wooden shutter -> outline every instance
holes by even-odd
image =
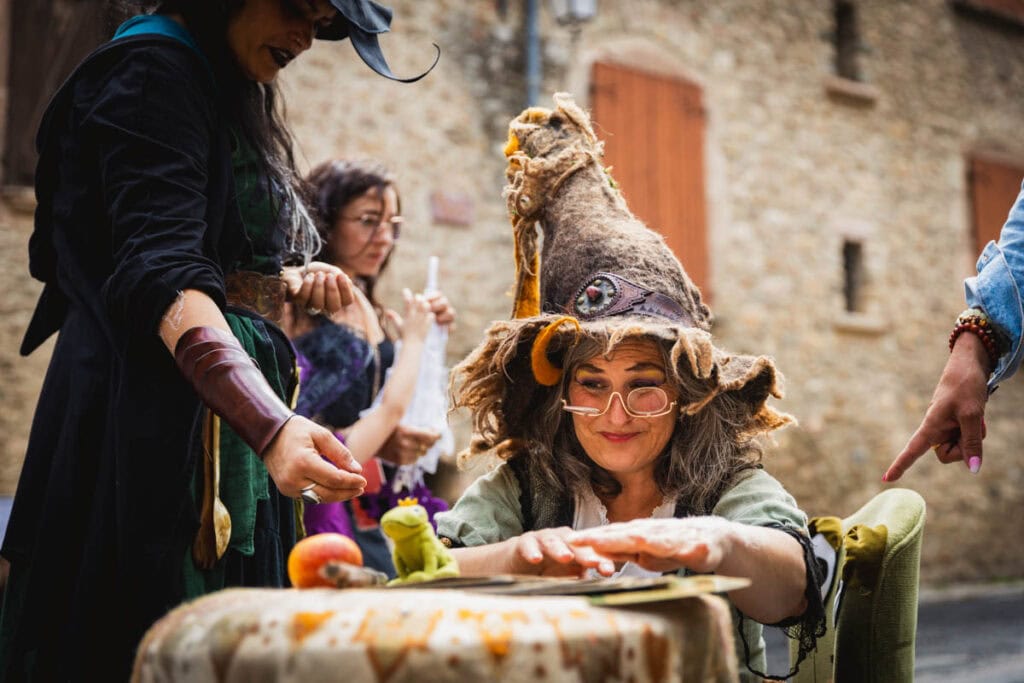
[[[53,94],[82,58],[100,43],[106,31],[106,3],[102,0],[54,0],[46,2],[14,1],[11,6],[10,27],[8,98],[3,183],[13,185],[32,185],[36,160],[34,141],[40,119]]]
[[[704,114],[700,87],[683,80],[644,72],[617,65],[599,62],[593,66],[591,103],[596,132],[605,142],[605,160],[633,212],[651,228],[663,234],[667,242],[706,297],[710,298],[704,190]]]
[[[990,240],[998,240],[1001,229],[1007,218],[1010,209],[1019,194],[1024,173],[1024,166],[1011,164],[1007,162],[975,157],[970,160],[969,175],[969,182],[975,252],[979,254]]]

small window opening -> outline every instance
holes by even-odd
[[[835,17],[835,32],[834,37],[835,59],[835,68],[838,76],[855,81],[861,81],[861,76],[858,61],[858,54],[860,41],[858,33],[855,5],[851,2],[842,0],[837,0],[834,5]]]
[[[842,252],[843,268],[843,290],[845,310],[849,312],[863,312],[864,266],[863,246],[861,242],[849,240],[844,240]]]

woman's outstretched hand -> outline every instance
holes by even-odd
[[[287,283],[289,300],[295,305],[314,315],[321,312],[331,315],[353,302],[354,298],[352,281],[338,267],[324,262],[314,261],[307,266],[285,267],[282,271],[281,277]]]
[[[527,532],[506,541],[513,546],[512,569],[513,573],[549,576],[581,576],[589,569],[595,569],[600,575],[611,576],[616,568],[612,560],[599,554],[594,549],[584,546],[573,547],[565,539],[574,532],[568,527],[559,527]]]
[[[651,571],[664,572],[687,568],[699,573],[715,571],[730,551],[733,539],[734,524],[724,519],[715,517],[691,517],[678,519],[644,519],[612,524],[571,533],[564,540],[578,551],[587,548],[616,562],[631,562]]]
[[[285,423],[263,454],[263,461],[275,484],[282,494],[297,499],[305,488],[313,484],[312,491],[323,503],[345,501],[362,494],[367,481],[361,475],[362,468],[331,431],[299,415],[295,415]]]
[[[924,419],[903,450],[892,463],[882,478],[886,482],[897,481],[929,448],[934,451],[938,460],[945,464],[963,461],[971,473],[977,473],[982,464],[982,441],[986,434],[984,415],[988,394],[987,382],[989,376],[988,357],[982,342],[974,334],[963,334],[958,337],[935,390]]]

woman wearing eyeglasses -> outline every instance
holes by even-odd
[[[530,109],[512,122],[506,153],[509,157],[505,194],[515,232],[517,273],[513,319],[492,324],[481,344],[454,369],[454,405],[471,410],[475,435],[461,462],[484,458],[501,463],[471,485],[450,510],[437,516],[438,533],[466,575],[519,574],[575,576],[656,576],[665,572],[722,574],[750,579],[751,586],[727,593],[736,610],[738,658],[750,667],[743,680],[762,680],[765,661],[761,624],[787,626],[805,653],[824,626],[818,569],[803,513],[781,484],[761,467],[762,451],[756,437],[792,422],[766,402],[779,394],[775,364],[767,357],[732,355],[716,347],[710,334],[711,314],[701,295],[663,239],[634,218],[600,164],[600,148],[585,112],[556,94],[556,110]],[[543,229],[543,259],[539,257],[533,222]]]
[[[314,168],[307,180],[324,245],[319,259],[338,266],[355,283],[355,303],[332,314],[314,308],[292,309],[289,333],[299,354],[301,385],[296,411],[332,429],[364,467],[370,479],[366,494],[348,503],[328,503],[306,506],[305,521],[307,533],[334,531],[354,537],[363,550],[365,564],[395,576],[390,553],[378,525],[379,517],[402,496],[415,495],[430,513],[448,508],[424,486],[396,492],[388,481],[396,466],[414,463],[441,437],[437,432],[399,425],[414,392],[423,344],[432,323],[451,324],[456,314],[442,293],[425,298],[405,291],[405,313],[401,316],[385,309],[375,296],[375,284],[389,260],[401,232],[400,203],[392,174],[378,163],[367,161],[331,161]],[[359,414],[370,406],[380,391],[379,405],[364,417]],[[396,339],[387,330],[393,325],[401,342],[396,356]],[[382,473],[384,481],[375,486],[373,473]],[[375,456],[386,464],[382,471],[374,460]]]

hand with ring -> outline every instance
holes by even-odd
[[[318,484],[314,482],[301,489],[301,497],[303,501],[309,504],[319,504],[322,502],[322,498],[314,491],[314,487]]]
[[[285,423],[263,453],[263,461],[278,490],[285,496],[302,499],[311,503],[327,503],[348,500],[363,493],[367,480],[360,474],[362,467],[331,431],[299,415],[293,415]]]
[[[289,300],[297,307],[305,311],[312,316],[319,315],[322,311],[332,315],[354,301],[352,281],[336,266],[321,262],[315,261],[304,267],[286,267],[281,274],[288,287]]]

